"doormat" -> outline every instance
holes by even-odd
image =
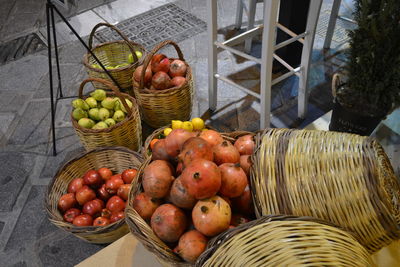
[[[349,37],[347,33],[347,31],[351,29],[355,29],[356,25],[352,23],[338,18],[336,21],[336,24],[333,35],[332,40],[338,43],[343,43],[349,41]],[[329,22],[331,12],[330,10],[326,10],[321,12],[316,31],[316,34],[323,38],[325,38],[327,31],[327,29]]]
[[[142,44],[146,49],[150,49],[159,42],[166,40],[172,40],[176,42],[179,42],[196,35],[206,30],[206,23],[193,15],[173,4],[167,4],[146,12],[123,21],[115,25],[120,30],[132,41]],[[114,40],[119,40],[122,38],[116,33],[109,28],[105,28],[98,31],[95,35],[99,42],[108,42]]]
[[[36,33],[32,33],[25,36],[0,44],[0,65],[6,64],[8,62],[19,59],[25,56],[42,50],[47,47],[45,43],[40,39]]]

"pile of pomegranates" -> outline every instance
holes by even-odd
[[[127,200],[131,184],[137,173],[137,169],[125,169],[122,173],[113,175],[112,171],[107,168],[101,168],[97,170],[90,170],[85,173],[83,177],[75,178],[68,183],[67,193],[61,196],[58,202],[58,209],[63,215],[64,221],[74,224],[76,226],[105,226],[124,218],[125,202]]]
[[[186,82],[186,78],[187,66],[185,62],[181,60],[177,59],[172,59],[168,58],[163,54],[155,54],[152,58],[150,63],[147,67],[145,71],[144,80],[144,87],[151,89],[162,90],[174,87],[180,87]],[[140,83],[140,81],[144,65],[142,65],[135,69],[133,76],[135,82]]]
[[[142,175],[142,182],[143,192],[136,195],[131,204],[141,217],[148,222],[156,235],[169,246],[185,261],[194,263],[206,247],[209,238],[217,235],[230,228],[235,227],[254,218],[254,211],[249,184],[249,170],[251,163],[250,158],[255,146],[252,135],[243,135],[233,143],[224,139],[218,131],[208,130],[192,132],[182,129],[174,129],[163,139],[159,139],[152,147],[152,160],[144,169]]]

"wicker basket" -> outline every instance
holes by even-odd
[[[75,119],[71,116],[72,124],[83,145],[87,151],[98,147],[115,146],[124,146],[137,151],[140,149],[142,142],[141,133],[142,135],[141,121],[137,103],[135,99],[127,94],[121,93],[119,92],[118,88],[107,81],[102,79],[90,78],[82,82],[79,88],[79,98],[85,99],[82,93],[84,87],[88,82],[95,81],[103,84],[113,91],[115,93],[107,92],[107,96],[113,97],[118,96],[128,113],[124,120],[106,129],[90,129],[81,127]],[[131,109],[126,103],[125,98],[129,99],[133,104]]]
[[[131,53],[135,62],[133,63],[119,68],[107,70],[113,77],[124,91],[131,91],[132,83],[132,76],[134,71],[138,65],[142,64],[144,57],[145,59],[146,53],[145,48],[141,45],[131,41],[121,32],[115,27],[107,23],[98,23],[93,29],[89,37],[89,41],[88,45],[90,49],[102,63],[106,67],[114,66],[125,63],[129,63],[128,58]],[[110,28],[119,34],[123,40],[113,41],[100,44],[93,48],[93,38],[96,31],[100,26],[105,26]],[[83,63],[87,70],[89,78],[101,78],[114,83],[112,80],[102,68],[93,67],[93,64],[98,64],[95,58],[89,53],[84,55]],[[94,81],[93,86],[97,89],[109,89],[104,84]],[[142,58],[138,60],[135,51],[139,50],[143,54]]]
[[[132,201],[135,196],[143,191],[142,184],[142,177],[144,169],[151,163],[151,157],[147,157],[139,169],[137,177],[132,184],[132,186],[126,208],[126,221],[132,234],[150,251],[154,253],[159,261],[165,265],[182,266],[192,266],[185,262],[173,253],[173,251],[161,240],[157,237],[151,228],[132,207]],[[239,132],[225,133],[221,134],[225,140],[233,141],[239,137],[246,134],[252,134],[244,131],[237,131]],[[153,136],[162,131],[165,127],[154,131]]]
[[[83,176],[85,172],[91,169],[98,169],[104,167],[108,168],[115,172],[119,173],[128,168],[139,168],[143,160],[140,154],[123,147],[107,147],[93,150],[71,160],[59,169],[48,187],[45,199],[45,207],[47,211],[49,219],[53,224],[62,229],[73,234],[82,239],[92,243],[111,243],[129,232],[129,231],[123,219],[107,226],[101,227],[78,227],[64,221],[62,216],[57,207],[57,204],[60,197],[67,192],[67,188],[70,181],[75,178]]]
[[[256,137],[256,151],[252,157],[251,185],[257,216],[272,214],[284,214],[300,216],[311,216],[329,221],[355,233],[359,241],[372,253],[400,238],[400,187],[389,161],[382,147],[373,139],[356,135],[332,132],[303,130],[271,129]]]
[[[192,105],[194,90],[194,85],[191,67],[187,65],[186,81],[181,87],[175,87],[163,90],[159,90],[144,88],[144,80],[145,71],[153,56],[160,49],[167,45],[172,45],[176,50],[180,60],[185,61],[182,53],[178,45],[172,41],[164,41],[157,45],[147,56],[144,62],[144,66],[141,78],[140,84],[134,81],[133,86],[133,90],[136,98],[140,106],[143,119],[147,124],[154,128],[158,128],[168,124],[173,120],[180,120],[184,121],[190,119],[192,110]]]
[[[308,217],[281,216],[267,216],[239,226],[225,232],[210,241],[206,251],[197,259],[196,266],[227,266],[231,267],[238,266],[262,267],[267,266],[356,266],[362,267],[375,265],[367,250],[355,239],[353,235],[328,223]]]

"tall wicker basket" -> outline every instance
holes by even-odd
[[[192,105],[194,90],[194,84],[191,67],[187,65],[186,81],[182,86],[161,90],[150,89],[144,87],[144,79],[145,71],[151,60],[154,54],[162,48],[168,45],[172,45],[176,50],[180,60],[185,61],[183,54],[177,44],[172,41],[164,41],[159,44],[149,53],[144,61],[144,66],[141,77],[140,83],[133,81],[133,90],[136,98],[140,106],[143,119],[147,124],[154,128],[158,128],[167,125],[173,120],[180,120],[184,121],[190,119],[192,110]]]
[[[124,93],[120,93],[117,87],[106,80],[95,78],[89,78],[82,82],[79,88],[79,98],[86,99],[83,95],[83,87],[89,82],[95,81],[104,84],[107,88],[112,90],[113,92],[107,92],[107,96],[113,97],[118,96],[128,113],[124,120],[106,129],[90,129],[81,127],[73,117],[71,112],[71,118],[72,124],[83,145],[87,151],[96,148],[108,146],[124,146],[136,151],[140,150],[142,140],[141,136],[142,132],[140,115],[137,103],[135,99],[129,95]],[[125,98],[130,100],[133,104],[131,109],[126,103]]]
[[[144,154],[145,159],[138,172],[137,177],[132,184],[126,208],[126,221],[132,234],[150,251],[155,254],[158,260],[165,266],[192,266],[189,264],[181,260],[163,241],[159,239],[145,220],[144,221],[132,206],[132,202],[135,196],[143,191],[142,184],[142,178],[145,167],[151,163],[151,155],[146,158]],[[242,131],[237,131],[239,132],[223,133],[222,135],[224,139],[233,142],[242,135],[251,134],[250,132]],[[148,145],[152,138],[162,132],[165,127],[163,127],[155,131],[152,135],[147,138],[148,142],[146,140],[147,147],[144,151],[148,150]]]
[[[284,214],[300,216],[310,216],[326,220],[353,232],[361,243],[372,253],[400,238],[400,187],[386,154],[378,142],[373,139],[356,135],[333,132],[302,130],[269,129],[256,138],[257,148],[252,157],[253,165],[251,175],[251,185],[257,216],[272,214]]]
[[[358,266],[362,267],[375,265],[367,250],[355,239],[353,235],[326,222],[309,217],[279,216],[267,216],[231,229],[221,234],[209,242],[207,249],[198,259],[195,266],[202,266],[206,267],[223,266],[237,267],[248,266],[254,267],[275,266]]]
[[[45,207],[47,211],[49,219],[53,224],[62,229],[73,234],[82,239],[92,243],[111,243],[129,232],[124,220],[121,220],[107,226],[101,227],[78,227],[64,221],[62,216],[57,207],[58,201],[61,196],[66,193],[69,182],[74,178],[81,177],[89,170],[94,169],[98,169],[104,167],[111,169],[115,173],[120,173],[124,170],[130,168],[139,168],[143,160],[140,154],[123,147],[108,147],[93,150],[71,160],[59,169],[48,187],[45,199]]]
[[[132,75],[137,66],[141,64],[146,54],[145,48],[139,44],[131,41],[113,25],[106,23],[100,23],[93,27],[91,34],[90,32],[88,45],[91,50],[106,68],[126,63],[130,64],[119,68],[107,69],[108,71],[121,87],[125,91],[130,91],[132,86]],[[84,55],[83,63],[87,70],[88,76],[92,78],[99,78],[107,80],[113,83],[111,78],[107,74],[101,67],[95,67],[93,66],[99,64],[90,53]],[[93,39],[96,31],[100,26],[105,26],[110,28],[116,32],[123,40],[114,41],[103,43],[93,47]],[[104,84],[94,81],[93,84],[96,89],[109,89]],[[135,51],[140,51],[143,55],[141,59],[138,59]],[[128,59],[131,53],[134,60],[131,64]]]

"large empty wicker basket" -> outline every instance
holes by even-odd
[[[280,216],[267,216],[232,229],[218,236],[210,241],[206,250],[196,262],[196,266],[222,266],[237,267],[249,266],[253,267],[262,266],[360,266],[375,266],[367,250],[349,233],[324,222],[308,217]]]
[[[257,216],[272,214],[290,214],[300,216],[310,216],[326,220],[354,232],[360,243],[364,245],[370,252],[374,252],[400,238],[400,206],[399,197],[400,187],[386,154],[378,142],[370,138],[356,135],[333,132],[279,129],[271,129],[256,137],[257,148],[253,158],[254,163],[252,172],[251,183]]]

